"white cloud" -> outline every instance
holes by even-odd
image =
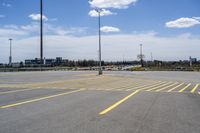
[[[155,59],[160,60],[183,60],[188,59],[189,56],[196,57],[200,59],[198,46],[199,47],[200,42],[200,38],[188,33],[182,34],[178,36],[168,37],[163,37],[157,36],[156,32],[141,33],[135,32],[131,34],[126,34],[102,35],[102,59],[111,61],[112,60],[117,61],[123,59],[122,55],[124,55],[125,60],[136,60],[139,52],[139,44],[143,43],[144,47],[144,54],[146,55],[146,59],[150,59],[150,53],[152,52]],[[79,33],[81,34],[86,31],[87,27],[77,27],[67,28],[59,26],[55,26],[50,24],[45,24],[44,28],[45,32],[44,41],[44,56],[47,58],[54,58],[60,56],[64,58],[71,59],[98,59],[98,35],[90,36],[75,36],[73,35]],[[8,62],[9,52],[9,46],[8,37],[14,38],[13,47],[14,50],[13,55],[13,62],[24,60],[25,59],[39,57],[40,44],[39,37],[39,23],[35,22],[28,25],[19,26],[15,25],[6,25],[0,28],[0,40],[1,44],[0,47],[0,62]]]
[[[87,28],[88,27],[74,27],[66,28],[59,26],[55,26],[48,24],[46,24],[44,30],[45,28],[45,30],[47,34],[56,35],[62,35],[60,36],[69,35],[75,35],[84,34],[86,32]]]
[[[8,3],[4,3],[6,2],[2,3],[2,6],[10,8],[11,6],[12,8],[12,5]]]
[[[41,15],[40,14],[36,14],[32,13],[34,14],[30,14],[29,17],[30,18],[35,21],[39,21],[41,17]],[[42,18],[44,19],[42,20],[48,21],[48,19],[44,14]]]
[[[1,15],[0,13],[0,18],[5,18],[5,15]]]
[[[39,22],[33,22],[27,25],[19,25],[21,26],[15,25],[6,25],[1,28],[0,26],[0,38],[3,37],[9,37],[22,38],[24,37],[38,35],[40,31],[40,26]],[[51,24],[45,23],[44,26],[44,34],[47,35],[58,35],[62,36],[67,35],[72,35],[76,36],[83,35],[86,33],[87,27],[68,27],[68,28],[60,26],[55,26]]]
[[[48,19],[48,21],[52,21],[51,22],[59,20],[56,18],[50,18],[52,19]]]
[[[101,26],[101,31],[106,33],[115,32],[120,32],[120,29],[115,27],[107,26],[103,26],[102,28]]]
[[[135,4],[138,0],[89,0],[89,5],[90,3],[91,7],[96,8],[116,8],[118,9],[129,8],[127,7],[131,4]]]
[[[13,37],[20,36],[24,36],[28,34],[26,31],[23,31],[19,30],[19,31],[14,29],[0,28],[0,37]]]
[[[198,20],[200,20],[200,17],[191,17]]]
[[[116,15],[117,14],[110,11],[111,10],[102,9],[101,13],[100,14],[102,16]],[[89,16],[94,17],[98,17],[98,15],[99,15],[97,11],[95,10],[90,10],[90,12],[88,14]]]
[[[18,30],[19,28],[17,25],[11,24],[10,25],[6,25],[2,27],[9,29],[13,29]]]
[[[19,26],[20,30],[23,30],[29,32],[31,34],[32,33],[36,33],[34,32],[39,33],[40,26],[39,23],[35,22],[31,22],[33,23],[27,25],[23,25]]]
[[[183,17],[184,18],[180,18],[176,20],[167,22],[165,25],[167,26],[165,27],[172,28],[187,28],[192,27],[196,25],[200,24],[200,22],[199,17],[195,17],[191,18]]]
[[[154,59],[161,60],[187,60],[191,56],[200,59],[199,53],[199,49],[196,48],[199,47],[200,41],[199,37],[192,37],[187,35],[183,35],[171,37],[160,37],[155,35],[151,33],[139,33],[135,34],[128,34],[106,35],[102,35],[102,59],[112,61],[110,60],[117,61],[122,60],[124,55],[125,60],[137,60],[137,56],[140,49],[139,44],[143,43],[144,53],[147,60],[150,59],[150,53],[152,52],[154,56]],[[98,59],[98,36],[85,36],[81,37],[53,35],[46,35],[44,41],[44,56],[47,58],[54,58],[60,56],[64,58],[71,59]],[[13,47],[14,51],[13,56],[13,61],[20,61],[28,58],[32,58],[39,57],[39,53],[40,47],[39,39],[38,35],[33,37],[28,37],[21,39],[15,39],[13,43]],[[7,37],[2,39],[0,36],[0,41],[2,45],[0,45],[0,62],[8,62],[9,52],[9,45]]]

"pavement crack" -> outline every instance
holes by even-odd
[[[149,113],[153,106],[156,102],[159,97],[159,95],[156,95],[152,102],[144,114],[144,115],[139,125],[140,125],[136,131],[137,133],[141,133],[142,130],[141,130],[144,125],[145,120],[147,117]]]

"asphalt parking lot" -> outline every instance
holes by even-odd
[[[102,76],[97,76],[95,72],[60,72],[42,72],[8,73],[0,73],[0,132],[3,133],[64,133],[148,133],[200,133],[200,80],[200,73],[192,72],[111,72],[107,72]]]

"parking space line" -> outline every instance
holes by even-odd
[[[170,92],[183,85],[185,83],[182,83],[178,85],[167,91],[168,92]]]
[[[73,93],[78,92],[85,90],[86,89],[80,89],[78,90],[72,91],[58,94],[54,95],[47,96],[35,99],[22,102],[10,104],[8,105],[0,106],[1,109],[8,108],[21,105],[30,103],[37,102],[39,101],[48,99],[61,96]]]
[[[105,115],[106,114],[121,104],[130,98],[134,95],[140,92],[141,91],[137,90],[135,91],[121,100],[117,102],[111,106],[104,110],[99,113],[99,115]]]
[[[177,84],[179,83],[177,82],[175,83],[170,85],[157,90],[155,91],[158,92],[164,90]]]
[[[196,85],[191,91],[191,93],[194,93],[198,87],[199,85],[200,84],[196,84]]]
[[[188,88],[191,84],[190,82],[189,84],[179,91],[180,92],[182,92]]]
[[[0,96],[2,94],[9,94],[10,93],[21,92],[25,91],[36,90],[40,88],[35,88],[33,89],[26,89],[16,90],[10,91],[0,92]]]

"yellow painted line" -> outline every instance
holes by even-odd
[[[12,91],[0,92],[0,96],[2,94],[9,94],[10,93],[21,92],[25,91],[36,90],[40,88],[36,88],[34,89],[26,89],[16,90]]]
[[[103,115],[109,112],[124,102],[130,98],[134,95],[140,92],[141,91],[137,90],[135,91],[121,100],[117,102],[111,106],[99,113],[99,115]]]
[[[78,90],[72,91],[58,94],[54,95],[52,95],[48,96],[35,99],[22,102],[10,104],[8,105],[0,106],[1,109],[6,108],[8,108],[21,105],[30,103],[37,102],[39,101],[48,99],[61,96],[73,93],[82,91],[85,89],[80,89]]]
[[[179,91],[180,92],[182,92],[188,88],[191,84],[190,82],[189,84]]]
[[[167,91],[168,92],[170,92],[183,85],[185,83],[182,83],[178,85]]]
[[[200,95],[200,92],[197,93]]]
[[[179,83],[177,82],[175,83],[170,85],[160,89],[156,90],[156,92],[158,92],[164,90],[177,84]]]
[[[151,91],[159,88],[169,84],[173,82],[167,82],[169,83],[162,84],[158,86],[157,86],[154,88],[152,88],[145,91]]]
[[[194,93],[198,87],[199,85],[200,84],[196,84],[196,85],[191,91],[191,93]]]

